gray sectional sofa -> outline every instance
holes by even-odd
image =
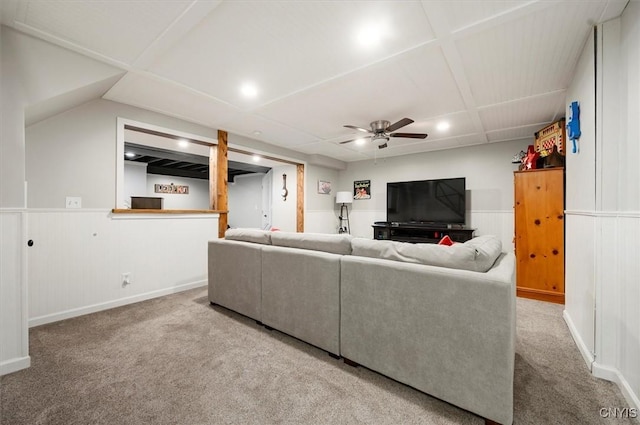
[[[513,254],[501,252],[500,240],[492,236],[480,236],[465,243],[449,246],[370,240],[341,235],[271,232],[249,229],[229,229],[225,238],[209,241],[209,302],[228,308],[325,350],[335,357],[344,357],[346,362],[359,364],[495,422],[511,425],[513,417],[513,382],[515,351],[515,259]]]

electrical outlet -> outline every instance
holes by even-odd
[[[81,208],[81,197],[66,197],[66,208]]]
[[[133,283],[133,277],[131,272],[125,272],[127,273],[122,273],[121,278],[123,288],[124,287]]]

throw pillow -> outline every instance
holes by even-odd
[[[438,243],[439,245],[443,245],[450,246],[454,244],[454,243],[448,235],[445,235]]]

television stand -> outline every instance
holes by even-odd
[[[372,225],[374,233],[374,239],[381,240],[389,240],[414,243],[438,243],[443,237],[448,235],[454,242],[465,242],[473,238],[475,230],[458,225],[446,226],[448,225],[425,224],[419,223],[415,224],[407,223],[377,223]]]

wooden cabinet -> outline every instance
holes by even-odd
[[[564,304],[564,168],[548,168],[544,169],[514,172],[515,200],[515,243],[517,296]]]

